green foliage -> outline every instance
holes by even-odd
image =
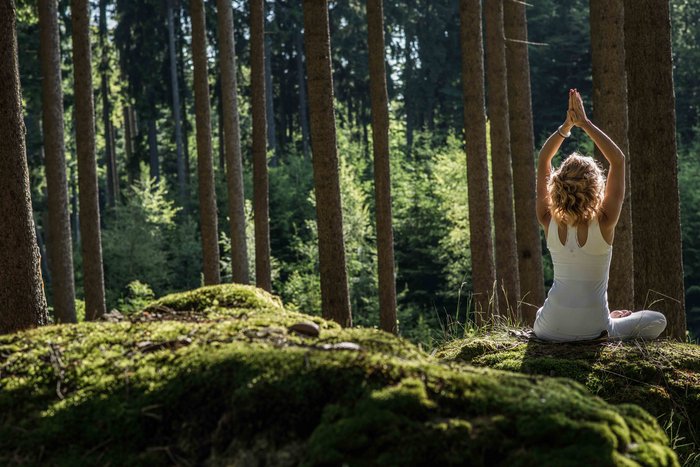
[[[127,285],[137,278],[151,285],[158,294],[162,293],[171,287],[173,270],[169,255],[177,252],[183,245],[170,243],[173,234],[181,233],[175,230],[175,217],[180,208],[175,207],[174,202],[166,198],[167,192],[165,181],[156,182],[148,177],[144,167],[140,180],[133,185],[131,192],[125,195],[125,203],[117,205],[113,212],[105,219],[106,226],[103,232],[103,253],[108,306],[113,306],[122,294],[127,292]]]
[[[335,465],[342,461],[357,464],[463,465],[467,458],[472,465],[679,465],[666,436],[654,418],[636,406],[608,404],[572,381],[440,363],[401,338],[375,329],[342,329],[337,323],[284,309],[276,298],[251,286],[223,285],[167,296],[126,320],[46,327],[0,337],[2,376],[0,380],[0,463],[7,465],[173,465],[237,465],[244,462],[259,465]],[[289,329],[294,323],[312,320],[320,327],[319,337],[304,337]]]
[[[127,293],[123,298],[119,300],[119,310],[127,314],[131,314],[144,308],[155,299],[155,295],[150,286],[137,280],[130,282],[127,286]]]

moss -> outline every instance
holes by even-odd
[[[554,344],[523,340],[503,329],[478,337],[450,341],[437,350],[435,357],[446,362],[461,362],[473,365],[529,374],[535,374],[570,378],[584,384],[590,392],[612,403],[632,403],[641,406],[668,428],[683,458],[700,458],[700,346],[661,340],[649,342],[610,342]]]
[[[250,287],[226,285],[165,297],[138,314],[111,321],[47,327],[0,337],[0,465],[203,465],[336,465],[342,461],[351,465],[494,465],[587,464],[604,465],[678,465],[677,460],[656,420],[640,409],[608,404],[571,380],[519,374],[438,361],[405,340],[374,329],[341,329],[336,323],[284,309],[274,297]],[[316,322],[322,328],[318,337],[301,336],[288,328],[301,320]]]

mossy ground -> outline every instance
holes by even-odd
[[[498,329],[480,336],[451,340],[435,351],[435,356],[441,360],[522,373],[570,378],[583,384],[592,393],[614,404],[625,403],[637,404],[659,419],[660,423],[667,428],[677,450],[690,465],[700,465],[700,346],[664,340],[623,342],[608,341],[584,343],[545,343],[524,339],[505,329]]]
[[[229,285],[204,288],[163,298],[140,313],[112,322],[97,322],[47,327],[0,337],[0,465],[339,465],[342,461],[351,465],[679,465],[666,435],[653,417],[634,405],[612,405],[588,393],[584,387],[567,379],[525,375],[438,361],[405,340],[377,330],[359,328],[345,329],[321,318],[285,310],[277,299],[251,287]],[[318,337],[301,336],[288,328],[299,321],[315,321],[321,329]],[[336,345],[344,341],[358,345]]]

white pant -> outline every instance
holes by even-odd
[[[608,330],[608,334],[611,339],[618,339],[622,340],[639,338],[644,339],[655,339],[663,332],[666,327],[667,323],[665,316],[660,312],[649,310],[642,310],[632,313],[627,317],[609,319]]]

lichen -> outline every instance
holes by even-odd
[[[641,409],[609,404],[569,379],[527,375],[438,361],[404,339],[373,329],[346,329],[319,317],[286,310],[275,298],[252,287],[225,285],[164,297],[139,313],[110,321],[52,326],[0,337],[0,464],[5,465],[335,465],[342,461],[351,465],[532,465],[570,463],[585,465],[679,465],[666,435],[654,419]],[[317,338],[290,331],[291,324],[313,320],[321,329]]]

